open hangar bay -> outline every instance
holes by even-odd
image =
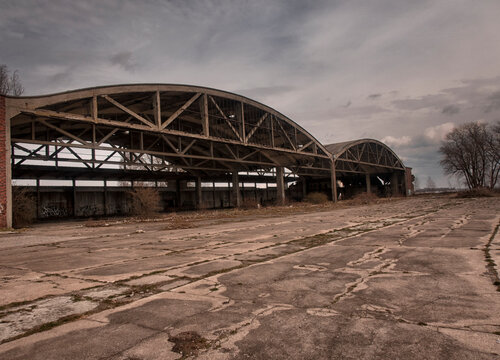
[[[125,194],[130,187],[146,184],[157,186],[162,196],[163,208],[206,208],[239,207],[246,198],[259,203],[284,203],[286,198],[300,200],[309,192],[325,192],[333,202],[361,191],[375,192],[385,195],[407,194],[412,192],[412,173],[391,149],[377,140],[363,139],[327,145],[322,144],[298,124],[272,108],[242,96],[219,90],[195,86],[146,84],[98,87],[44,96],[0,98],[0,119],[4,125],[3,136],[6,148],[0,193],[3,208],[1,221],[4,227],[12,225],[11,180],[32,180],[30,186],[37,199],[37,217],[113,215],[127,212]],[[46,186],[52,180],[66,180],[70,183],[60,187]],[[84,186],[86,180],[100,180],[102,186],[88,188]]]

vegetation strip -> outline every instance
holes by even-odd
[[[498,232],[500,227],[500,222],[495,228],[488,242],[485,246],[484,250],[483,250],[485,254],[486,267],[490,276],[491,276],[493,280],[493,286],[494,284],[497,288],[497,292],[498,290],[500,293],[500,278],[497,270],[498,266],[495,262],[491,256],[490,252],[491,248],[491,245],[495,237]]]

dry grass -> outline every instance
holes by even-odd
[[[198,355],[199,350],[206,349],[210,347],[210,342],[206,339],[200,336],[197,332],[193,331],[187,331],[178,334],[174,336],[170,336],[168,341],[175,343],[172,349],[172,351],[182,354],[182,358]]]
[[[130,213],[139,217],[146,218],[150,217],[158,213],[161,209],[160,202],[161,200],[159,192],[156,188],[140,187],[142,188],[136,188],[133,190],[129,191],[130,199]]]
[[[326,194],[319,192],[313,192],[306,195],[305,201],[314,204],[323,204],[328,202],[328,197]]]
[[[371,193],[364,192],[358,194],[354,196],[350,202],[351,205],[364,205],[374,203],[379,199],[375,194]]]
[[[190,228],[194,226],[192,221],[190,221],[189,216],[180,216],[175,214],[171,216],[168,216],[170,217],[163,219],[169,222],[168,223],[164,230],[168,230],[185,229]]]
[[[27,188],[21,187],[12,187],[13,221],[13,227],[18,228],[27,226],[33,223],[36,218],[36,201],[34,197],[30,194]]]
[[[457,198],[467,198],[486,197],[492,197],[499,196],[500,194],[498,191],[491,190],[486,188],[478,188],[480,189],[475,189],[464,191],[458,192],[456,195]]]
[[[260,204],[254,199],[245,199],[242,201],[241,208],[246,210],[251,209],[255,209],[260,208]]]
[[[98,220],[88,219],[84,224],[85,227],[104,227],[111,226],[110,222],[105,220]]]

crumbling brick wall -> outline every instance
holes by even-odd
[[[7,182],[6,184],[7,176],[7,172],[6,165],[7,167],[6,156],[7,152],[6,145],[6,112],[5,97],[0,95],[0,228],[4,228],[7,227]]]

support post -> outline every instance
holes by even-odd
[[[106,217],[108,214],[107,208],[108,200],[107,183],[106,179],[105,181],[104,179],[104,184],[103,201],[103,213]]]
[[[74,179],[72,179],[72,186],[73,198],[72,215],[74,217],[76,217],[76,205],[77,200],[76,189],[76,180]]]
[[[371,181],[370,174],[365,174],[366,182],[366,190],[367,194],[370,194],[371,192]]]
[[[395,172],[394,171],[391,175],[391,188],[392,196],[397,196],[398,194],[398,174]]]
[[[8,228],[12,227],[12,195],[11,172],[11,155],[10,132],[10,119],[8,116],[6,109],[6,98],[0,95],[0,149],[3,151],[0,151],[0,228]]]
[[[285,201],[285,195],[284,174],[284,168],[282,167],[276,167],[276,174],[277,194],[277,205],[284,205]]]
[[[40,216],[40,207],[41,203],[40,188],[40,180],[38,177],[36,180],[36,218],[37,220]]]
[[[176,198],[175,196],[176,207],[179,209],[181,206],[181,187],[180,180],[175,180],[176,188]]]
[[[202,193],[201,178],[199,177],[197,177],[195,183],[195,199],[196,205],[195,203],[196,209],[201,209],[202,205]]]
[[[212,184],[212,193],[213,207],[215,210],[216,206],[216,188],[215,181],[213,181]]]
[[[303,194],[302,198],[305,199],[307,195],[307,180],[304,176],[304,178],[302,178],[302,196]]]
[[[336,160],[332,159],[331,166],[331,185],[332,197],[332,201],[337,202],[337,183],[335,165],[335,161]]]
[[[239,178],[238,173],[239,172],[235,171],[232,174],[232,187],[233,197],[232,202],[234,207],[239,208],[241,205],[241,197],[239,185]]]

